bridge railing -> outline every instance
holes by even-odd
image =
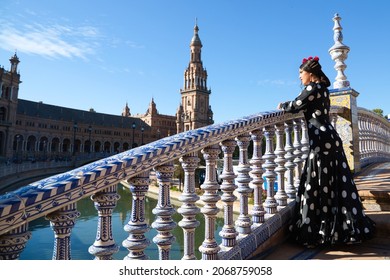
[[[195,259],[194,234],[199,223],[194,216],[200,212],[204,214],[205,222],[204,242],[200,248],[202,259],[246,259],[275,232],[285,224],[291,214],[287,202],[295,199],[295,189],[299,181],[300,172],[308,144],[304,123],[299,115],[286,114],[280,111],[261,113],[236,120],[181,133],[160,140],[86,165],[76,169],[41,180],[4,195],[0,197],[0,257],[4,259],[17,259],[32,234],[28,230],[29,222],[43,216],[50,221],[54,234],[53,259],[71,259],[70,237],[72,228],[80,214],[77,210],[77,201],[89,196],[93,200],[99,216],[97,226],[96,239],[89,248],[89,252],[97,259],[112,259],[119,247],[112,237],[111,215],[119,197],[117,193],[117,184],[126,179],[132,194],[132,212],[130,220],[124,228],[130,236],[121,243],[129,252],[125,259],[146,259],[145,248],[152,242],[146,239],[145,234],[151,226],[157,230],[158,234],[153,240],[158,246],[161,259],[169,259],[170,248],[175,238],[171,233],[172,229],[177,226],[182,227],[185,241],[183,259]],[[174,170],[173,160],[179,159],[184,173],[184,187],[180,200],[182,204],[177,211],[182,215],[182,220],[176,225],[172,220],[172,215],[175,211],[170,202],[170,185]],[[159,201],[154,211],[155,221],[150,225],[145,222],[145,196],[148,191],[150,180],[149,174],[151,170],[155,171],[159,188]],[[204,159],[206,167],[205,180],[201,187],[203,193],[200,198],[195,191],[195,171],[198,167],[200,153]],[[224,225],[220,233],[222,244],[216,244],[214,231],[216,216],[220,210],[216,205],[220,200],[224,206]],[[216,162],[220,154],[223,158],[222,184],[218,183],[216,176]],[[238,175],[233,172],[232,156],[237,145],[239,149],[239,163],[237,169]],[[239,199],[240,211],[237,221],[233,221],[233,204]],[[268,185],[265,201],[263,203],[263,177]],[[248,197],[253,192],[254,201],[249,214]],[[253,156],[248,158],[248,145],[253,141]],[[195,203],[200,199],[205,205],[200,209]],[[278,179],[278,190],[276,194],[273,186]],[[264,137],[265,153],[262,154]]]
[[[287,224],[291,216],[292,207],[303,164],[307,156],[308,148],[307,127],[301,116],[285,113],[281,111],[271,111],[253,115],[232,121],[213,125],[177,134],[119,154],[99,160],[76,169],[41,180],[4,195],[0,197],[0,259],[17,259],[31,236],[28,227],[29,222],[43,216],[50,221],[54,237],[53,259],[71,259],[70,235],[78,217],[77,201],[91,196],[98,214],[96,238],[92,240],[88,252],[97,259],[113,259],[120,246],[113,238],[113,230],[111,220],[113,211],[120,197],[117,192],[117,184],[126,180],[132,195],[132,207],[130,219],[123,229],[129,234],[120,244],[129,251],[125,259],[147,259],[146,249],[152,241],[158,246],[160,259],[169,259],[171,247],[175,239],[171,231],[178,226],[183,229],[184,247],[183,259],[195,259],[195,250],[200,250],[203,259],[247,259],[259,252],[275,233]],[[181,205],[177,210],[183,219],[177,224],[171,219],[175,211],[170,202],[170,189],[175,169],[173,162],[179,158],[184,175],[184,187],[180,199]],[[156,175],[159,191],[158,203],[154,210],[154,222],[150,224],[145,216],[145,197],[149,189],[151,170]],[[202,192],[200,198],[195,190],[195,171],[199,166],[200,156],[205,162],[205,180],[201,186]],[[222,203],[224,224],[219,234],[222,241],[218,245],[214,231],[218,211],[217,203]],[[204,215],[205,233],[196,232],[199,222],[195,216],[200,212]],[[222,183],[217,180],[216,171],[217,159],[223,158]],[[237,145],[239,152],[239,161],[236,174],[233,169],[233,153]],[[204,235],[204,240],[200,248],[194,248],[195,233]],[[151,242],[144,235],[152,226],[158,233]],[[371,145],[365,145],[370,152],[361,154],[372,159]],[[234,204],[239,204],[239,216],[233,215]],[[377,140],[386,152],[386,141]],[[253,152],[249,155],[248,148],[251,143]],[[253,197],[253,204],[249,206],[249,196]],[[201,208],[196,205],[199,200],[204,203]],[[332,109],[331,114],[338,114],[338,109]],[[368,132],[363,129],[362,136],[367,136]],[[277,181],[277,192],[273,189]]]
[[[363,108],[358,108],[359,141],[360,161],[361,166],[363,167],[372,163],[381,162],[390,160],[390,122],[386,119],[373,112]]]

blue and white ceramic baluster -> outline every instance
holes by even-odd
[[[296,163],[294,163],[294,159],[295,159],[293,143],[292,136],[293,126],[292,122],[289,121],[285,123],[285,132],[286,138],[285,153],[286,151],[285,157],[286,161],[285,166],[287,168],[287,172],[286,177],[287,177],[286,188],[286,193],[288,197],[288,202],[296,199],[296,190],[294,186],[294,170],[296,166]]]
[[[264,128],[264,134],[266,141],[266,149],[263,158],[265,161],[262,166],[266,171],[264,174],[267,184],[267,196],[264,203],[264,207],[267,214],[272,214],[276,213],[277,209],[277,202],[274,196],[275,191],[274,190],[274,185],[276,177],[276,174],[274,170],[277,166],[274,161],[276,157],[274,153],[273,140],[274,135],[275,137],[275,129],[269,125]]]
[[[222,150],[224,154],[224,158],[223,171],[220,177],[223,181],[220,187],[223,193],[220,200],[224,203],[224,225],[222,229],[219,234],[222,238],[222,245],[226,247],[231,247],[235,246],[237,242],[236,238],[237,238],[238,233],[235,228],[233,221],[233,204],[236,199],[236,197],[233,193],[237,187],[235,184],[234,180],[237,176],[234,174],[233,167],[232,156],[236,146],[236,142],[233,140],[226,140],[220,143]]]
[[[94,244],[88,248],[89,253],[95,256],[95,260],[111,260],[113,255],[119,251],[119,246],[115,242],[112,232],[112,215],[113,211],[117,204],[117,202],[120,198],[120,196],[117,192],[117,185],[115,184],[97,193],[92,195],[91,198],[94,202],[94,206],[98,212],[98,225],[97,232]]]
[[[275,193],[275,198],[278,204],[278,206],[283,207],[287,205],[287,199],[288,197],[285,190],[285,173],[287,169],[285,166],[286,161],[285,157],[284,157],[286,153],[284,149],[284,123],[279,123],[275,125],[276,131],[276,146],[275,153],[276,157],[275,162],[277,165],[275,171],[277,174],[278,189],[276,195]]]
[[[302,136],[301,139],[302,149],[301,147],[302,154],[301,159],[302,157],[302,162],[303,164],[306,160],[308,156],[309,150],[310,150],[309,145],[308,130],[306,122],[304,119],[301,119]],[[302,169],[303,167],[304,163],[303,165],[302,163]]]
[[[145,195],[148,191],[150,182],[149,175],[149,170],[127,180],[130,185],[130,190],[132,194],[132,205],[131,216],[129,222],[124,226],[124,230],[128,232],[129,236],[122,243],[123,247],[128,248],[129,254],[123,259],[128,260],[141,260],[150,259],[145,254],[144,250],[150,245],[150,240],[146,239],[145,233],[149,231],[149,226],[146,221],[145,212]]]
[[[238,218],[235,223],[237,231],[241,234],[246,235],[251,233],[251,228],[252,222],[250,217],[248,214],[248,199],[249,195],[253,190],[249,186],[251,179],[249,173],[251,169],[249,164],[248,155],[248,147],[251,139],[249,133],[248,134],[244,134],[237,137],[236,141],[239,148],[239,164],[237,168],[238,175],[236,179],[238,188],[237,187],[237,192],[240,193],[240,214]]]
[[[53,260],[71,260],[71,244],[70,239],[72,228],[74,227],[76,219],[80,216],[80,212],[77,211],[76,207],[76,203],[72,203],[56,211],[46,215],[46,219],[50,220],[51,227],[55,233],[55,237],[53,253]]]
[[[204,203],[204,205],[201,209],[201,211],[204,215],[205,219],[205,238],[202,244],[199,248],[199,250],[202,254],[202,260],[214,260],[218,259],[218,253],[220,248],[215,238],[216,215],[218,214],[219,210],[216,204],[220,199],[220,196],[218,194],[219,186],[216,175],[217,173],[216,165],[218,157],[220,153],[220,149],[219,145],[213,145],[203,149],[202,152],[206,165],[206,169],[205,180],[201,187],[204,191],[204,193],[201,197],[201,199]]]
[[[302,150],[301,137],[300,135],[301,131],[301,124],[300,119],[296,119],[293,126],[294,128],[294,140],[293,144],[294,148],[294,154],[295,158],[294,159],[294,163],[296,164],[295,171],[294,186],[297,191],[299,186],[300,182],[300,178],[302,173],[302,164],[303,162],[302,157],[302,153],[301,148]]]
[[[260,129],[250,132],[253,143],[253,153],[252,157],[250,161],[251,167],[250,175],[252,179],[249,186],[253,189],[254,195],[254,204],[251,212],[252,216],[252,220],[254,224],[259,224],[264,222],[264,218],[265,212],[263,205],[262,197],[263,189],[263,170],[262,166],[263,162],[262,155],[262,145],[263,133]]]
[[[156,216],[156,220],[152,223],[152,227],[156,229],[158,233],[153,239],[154,243],[157,244],[159,251],[159,260],[170,260],[170,252],[172,244],[175,242],[176,238],[173,236],[172,231],[176,226],[176,223],[173,221],[172,216],[176,211],[175,210],[171,203],[170,194],[170,190],[171,182],[174,172],[175,168],[172,162],[155,167],[154,169],[156,173],[157,181],[159,188],[159,193],[157,205],[152,211]]]
[[[26,223],[12,230],[5,234],[0,236],[0,260],[14,260],[18,259],[20,255],[23,251],[26,246],[27,242],[31,238],[31,233],[28,229],[28,223]]]
[[[199,200],[199,196],[195,193],[195,171],[198,166],[199,160],[197,153],[191,153],[184,156],[180,159],[181,164],[184,171],[184,187],[183,192],[179,198],[179,200],[183,203],[178,211],[184,218],[179,222],[179,226],[183,229],[184,237],[184,254],[181,260],[192,260],[196,259],[195,252],[195,229],[199,226],[200,222],[196,219],[196,215],[200,212],[200,210],[195,203]]]

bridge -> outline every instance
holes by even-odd
[[[29,223],[41,217],[50,220],[54,239],[53,260],[71,259],[70,235],[80,213],[77,209],[77,202],[86,197],[91,197],[98,214],[96,237],[86,249],[97,261],[114,259],[121,245],[129,251],[126,260],[148,259],[146,249],[152,241],[158,246],[160,260],[170,259],[170,249],[176,238],[172,233],[175,226],[182,229],[184,243],[183,260],[196,259],[194,251],[199,250],[204,260],[240,260],[257,258],[274,249],[285,240],[287,235],[285,230],[291,216],[297,188],[308,149],[307,129],[302,114],[292,114],[273,110],[243,117],[238,119],[183,132],[87,164],[69,171],[45,178],[0,196],[0,259],[18,259],[29,240],[34,238],[29,229]],[[376,164],[390,162],[390,124],[388,120],[366,109],[357,106],[358,93],[351,87],[343,74],[345,67],[344,60],[348,49],[334,47],[330,52],[336,63],[337,79],[331,92],[331,110],[332,122],[342,138],[350,167],[357,177]],[[123,182],[128,185],[132,195],[132,209],[130,219],[123,229],[113,228],[111,219],[113,210],[120,198],[117,192],[117,184]],[[386,205],[388,197],[388,185],[377,186],[377,190],[361,189],[362,196],[375,212],[388,211],[382,204]],[[172,219],[175,210],[171,203],[174,172],[177,167],[184,173],[184,187],[178,198],[181,204],[177,211],[183,217],[177,225]],[[155,178],[157,185],[158,202],[153,211],[154,217],[145,217],[145,197],[152,191],[151,182]],[[204,163],[205,176],[200,195],[196,192],[196,172],[200,167],[200,162]],[[218,234],[223,241],[218,244],[214,230],[218,213],[223,213],[224,226]],[[125,240],[113,240],[113,230],[124,230],[129,234]],[[204,214],[205,232],[197,231],[200,222],[195,218],[198,213]],[[197,249],[194,245],[194,235],[205,236],[202,245]],[[152,227],[157,230],[157,235],[149,241],[144,234]],[[217,177],[217,163],[220,158],[223,163],[222,174]],[[238,148],[238,165],[233,167],[233,153]],[[371,175],[360,177],[359,186],[363,185]],[[389,176],[385,176],[383,181],[388,181]],[[380,195],[380,200],[372,202]]]

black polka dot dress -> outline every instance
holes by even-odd
[[[304,166],[299,187],[297,192],[296,205],[294,212],[293,221],[290,227],[292,238],[299,243],[310,247],[322,244],[351,243],[358,243],[372,236],[375,226],[374,222],[366,216],[343,149],[341,140],[338,134],[331,124],[329,118],[330,101],[328,88],[322,83],[311,83],[306,86],[295,100],[281,104],[284,111],[295,113],[303,110],[308,129],[310,150]]]

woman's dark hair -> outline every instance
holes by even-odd
[[[331,84],[330,81],[327,76],[323,73],[322,68],[319,62],[319,58],[316,56],[315,58],[311,57],[303,59],[300,69],[305,71],[311,73],[320,79],[321,83],[322,81],[328,88]]]

